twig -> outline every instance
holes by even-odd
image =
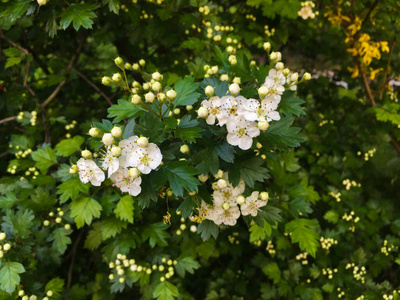
[[[1,30],[0,31],[0,38],[1,38],[5,40],[13,46],[21,51],[26,54],[28,55],[31,53],[28,50],[17,44],[13,41],[5,36]]]
[[[11,117],[10,117],[0,120],[0,124],[1,124],[11,121],[15,120],[17,117],[18,116],[13,116]]]
[[[392,134],[390,134],[391,139],[391,143],[392,145],[399,154],[400,154],[400,147],[396,140]]]
[[[396,43],[396,39],[394,39],[391,44],[388,56],[388,61],[386,65],[384,76],[382,80],[382,82],[379,88],[380,90],[379,99],[382,100],[383,96],[384,88],[387,83],[386,81],[387,79],[388,74],[390,70],[390,64],[393,52],[393,48],[394,48]]]
[[[90,80],[83,74],[75,68],[73,66],[72,70],[74,71],[82,78],[93,88],[107,101],[110,106],[113,105],[110,98],[101,91],[99,87],[98,87]]]
[[[79,234],[73,245],[72,250],[71,249],[72,256],[67,277],[67,282],[66,289],[69,290],[71,285],[72,280],[72,276],[73,268],[75,261],[76,257],[76,253],[77,247],[83,235],[84,231],[85,230],[81,229]]]
[[[360,30],[354,35],[357,36],[358,36],[358,35],[361,31],[362,28],[368,20],[372,12],[376,7],[378,4],[379,0],[375,0],[375,1],[370,8],[366,15],[362,21]]]
[[[0,158],[1,158],[9,154],[11,152],[8,150],[0,154]]]
[[[368,99],[372,107],[374,107],[376,105],[373,94],[372,94],[367,78],[365,70],[361,64],[361,63],[358,62],[358,67],[360,71],[362,78],[365,90],[366,90],[367,96]]]

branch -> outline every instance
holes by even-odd
[[[387,77],[390,71],[390,64],[393,52],[393,48],[394,48],[396,43],[396,39],[394,39],[391,44],[388,56],[388,61],[385,70],[384,76],[382,80],[382,82],[379,88],[380,91],[379,98],[381,101],[383,97],[384,88],[387,83]]]
[[[72,70],[73,70],[82,78],[92,87],[108,102],[110,106],[113,105],[110,98],[101,91],[99,87],[98,87],[83,74],[77,70],[77,69],[73,67]]]
[[[0,124],[1,124],[11,121],[15,120],[17,117],[18,116],[13,116],[11,117],[10,117],[0,120]]]
[[[365,70],[361,64],[361,63],[358,62],[357,64],[361,74],[364,86],[365,89],[367,94],[367,97],[372,107],[373,107],[376,105],[373,94],[372,94],[367,78]]]
[[[400,154],[400,147],[396,140],[392,134],[390,134],[391,139],[391,143],[392,145],[399,154]]]
[[[3,32],[0,29],[0,38],[1,38],[5,40],[9,43],[14,47],[18,49],[24,53],[28,55],[31,53],[28,50],[17,44],[13,41],[5,36]]]
[[[77,247],[83,235],[84,231],[85,230],[81,229],[79,234],[73,245],[72,249],[71,250],[72,256],[67,278],[67,282],[66,289],[69,290],[71,285],[72,279],[73,266],[74,266],[76,255]]]

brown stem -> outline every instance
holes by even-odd
[[[1,158],[9,154],[11,152],[8,150],[0,154],[0,158]]]
[[[376,105],[373,94],[372,93],[370,88],[365,70],[363,66],[358,61],[358,65],[359,71],[360,71],[364,86],[365,89],[367,94],[367,97],[372,107],[373,107]]]
[[[1,38],[5,40],[9,43],[14,47],[18,49],[24,53],[28,55],[31,53],[28,50],[17,44],[13,41],[5,36],[3,32],[0,29],[0,38]]]
[[[393,52],[393,48],[395,47],[396,41],[395,39],[394,39],[391,44],[388,56],[388,61],[386,65],[384,76],[382,80],[382,82],[379,88],[380,92],[379,97],[380,100],[382,100],[384,91],[384,88],[387,83],[387,77],[390,71],[390,64]]]
[[[0,120],[0,124],[1,124],[11,121],[15,120],[17,117],[18,116],[13,116],[11,117],[10,117]]]
[[[107,101],[110,106],[113,105],[110,98],[101,91],[99,87],[98,87],[82,73],[77,70],[77,69],[73,67],[72,70],[73,70],[83,79],[94,89]]]
[[[84,231],[85,230],[81,229],[79,234],[73,245],[72,250],[71,249],[72,256],[67,277],[67,282],[66,289],[69,290],[71,285],[72,280],[72,276],[73,268],[75,261],[76,257],[76,253],[77,247],[83,235]]]
[[[369,18],[372,12],[376,7],[378,4],[379,0],[375,0],[375,1],[370,8],[366,15],[362,21],[360,30],[356,32],[355,37],[357,37],[361,31],[363,26],[365,25]]]
[[[400,154],[400,146],[397,142],[395,138],[391,133],[390,135],[391,139],[391,143],[392,145],[399,154]]]

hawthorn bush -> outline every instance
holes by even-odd
[[[398,99],[400,60],[397,40],[400,22],[400,7],[397,1],[347,1],[249,0],[245,1],[103,0],[70,1],[54,0],[2,0],[0,4],[0,129],[4,142],[0,144],[0,299],[338,299],[400,299],[399,252],[400,213],[396,202],[400,197],[400,106]]]

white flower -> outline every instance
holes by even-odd
[[[248,198],[247,196],[245,203],[244,202],[241,206],[241,211],[243,216],[251,214],[254,218],[257,215],[259,208],[264,206],[266,205],[266,201],[258,200],[259,192],[253,192]]]
[[[153,143],[149,143],[146,148],[137,148],[127,156],[127,162],[125,166],[136,167],[144,174],[149,174],[153,170],[157,168],[161,163],[162,159],[162,155],[160,149]]]
[[[99,168],[93,160],[87,160],[83,158],[82,158],[78,160],[77,164],[78,168],[78,172],[80,179],[83,183],[86,183],[90,181],[92,185],[96,186],[100,186],[101,184],[105,179],[105,175],[103,171]]]
[[[142,181],[141,177],[136,177],[136,178],[129,176],[129,170],[126,168],[119,168],[110,178],[114,183],[117,187],[119,187],[122,192],[128,192],[130,195],[135,196],[139,195],[141,191],[141,187],[140,185]]]
[[[215,205],[214,208],[214,212],[216,216],[214,220],[215,224],[219,225],[223,223],[226,225],[228,225],[232,226],[236,224],[237,220],[240,216],[240,212],[239,207],[235,204],[236,205],[231,205],[226,202],[225,202],[220,205]]]
[[[127,167],[126,164],[126,159],[128,155],[129,154],[139,147],[136,143],[137,139],[138,141],[138,136],[131,136],[130,138],[126,139],[123,140],[119,142],[119,146],[122,150],[121,156],[119,158],[121,168],[122,167]]]
[[[231,119],[227,125],[227,129],[228,133],[227,138],[228,143],[235,146],[239,146],[240,149],[244,150],[248,150],[252,145],[252,138],[257,136],[261,133],[255,122],[248,121],[241,117],[237,117],[235,119]]]
[[[114,156],[110,146],[109,146],[105,155],[104,156],[103,160],[102,167],[104,170],[108,170],[108,177],[109,177],[118,170],[120,162],[118,158],[119,157]]]
[[[221,109],[220,108],[221,104],[221,100],[219,97],[215,96],[207,100],[203,100],[201,104],[202,104],[202,107],[206,108],[208,112],[208,116],[206,119],[207,124],[211,125],[215,125],[216,118],[225,112]]]
[[[269,89],[270,93],[271,94],[275,94],[282,95],[285,90],[284,86],[282,86],[286,83],[286,79],[282,71],[278,71],[275,69],[270,69],[268,75],[265,80],[264,86],[265,86]]]
[[[274,97],[267,96],[261,103],[261,107],[258,113],[260,117],[256,120],[260,121],[266,118],[267,121],[269,122],[273,120],[278,121],[276,120],[280,120],[280,116],[278,112],[276,110],[278,106],[278,103],[276,102]]]

